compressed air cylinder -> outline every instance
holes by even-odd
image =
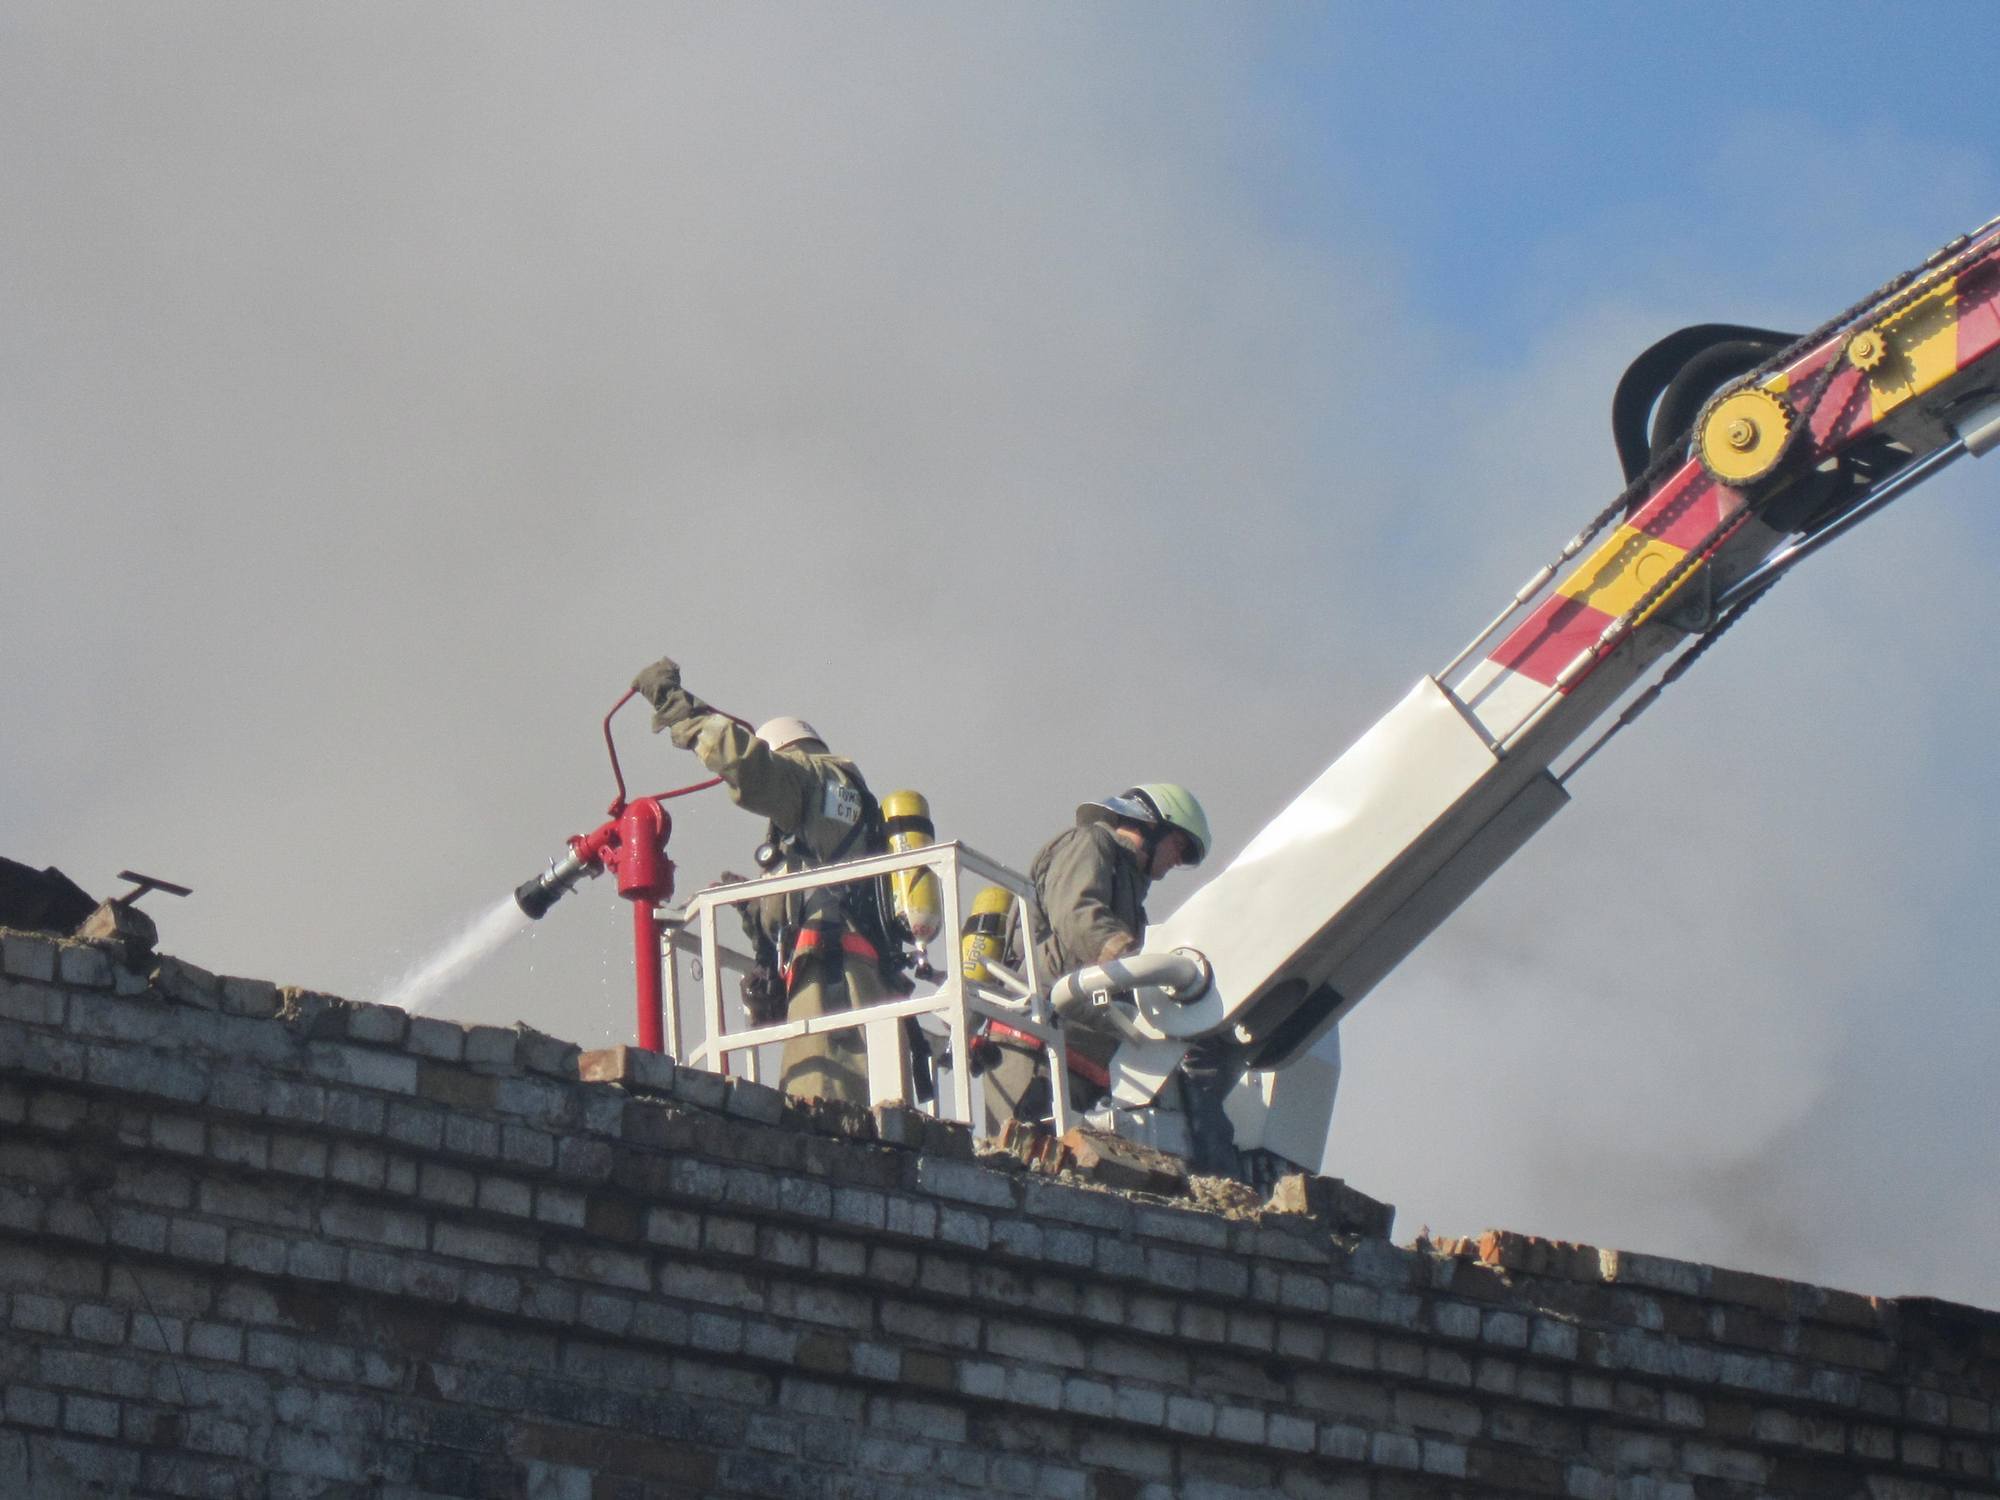
[[[942,928],[941,892],[935,873],[921,868],[895,871],[890,878],[893,907],[919,946],[926,945]],[[898,790],[883,796],[880,805],[888,849],[899,854],[930,845],[936,836],[927,800],[917,791]]]
[[[1004,952],[1015,896],[1003,887],[988,886],[976,896],[965,922],[961,942],[962,975],[966,980],[978,983],[988,983],[993,979],[984,962],[989,958],[998,960]]]

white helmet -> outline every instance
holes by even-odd
[[[824,748],[827,742],[809,722],[797,717],[779,716],[767,721],[756,729],[755,736],[774,751],[807,741],[818,743]]]

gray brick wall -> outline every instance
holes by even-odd
[[[1272,1211],[1233,1219],[1039,1178],[924,1122],[826,1123],[740,1081],[593,1055],[527,1029],[469,1028],[162,963],[155,975],[128,974],[73,946],[7,933],[0,943],[0,1497],[162,1496],[346,1500],[664,1500],[664,1496],[890,1500],[998,1494],[1104,1500],[1264,1496],[1853,1496],[1917,1500],[2000,1494],[2000,1316],[1921,1300],[1883,1301],[1716,1268],[1503,1235],[1409,1247],[1336,1237],[1317,1219]]]

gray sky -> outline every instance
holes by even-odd
[[[639,665],[670,651],[696,691],[745,716],[806,713],[882,787],[922,787],[945,831],[1020,866],[1080,799],[1156,777],[1196,787],[1228,856],[1424,672],[1438,668],[1619,484],[1605,416],[1616,375],[1654,337],[1697,320],[1809,327],[2000,208],[1993,130],[1823,86],[1828,74],[1897,78],[1855,7],[1799,56],[1691,111],[1671,48],[1640,54],[1587,19],[1510,72],[1507,8],[1457,7],[1450,37],[1403,35],[1398,8],[0,4],[0,523],[0,620],[12,709],[0,723],[0,851],[108,893],[127,866],[195,886],[188,902],[151,901],[169,950],[203,966],[371,998],[598,819],[612,791],[596,724]],[[1328,1169],[1401,1206],[1401,1233],[1506,1227],[1883,1291],[2000,1304],[1995,889],[1990,677],[1997,470],[1966,465],[1804,569],[1573,786],[1577,802],[1355,1014]],[[502,951],[438,1009],[606,1044],[631,1028],[627,914],[601,881]],[[759,827],[713,794],[674,805],[684,890],[745,859]],[[635,790],[681,785],[699,770],[628,712],[622,744]]]

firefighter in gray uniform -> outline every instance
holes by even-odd
[[[759,861],[767,874],[788,873],[860,856],[875,804],[854,762],[831,753],[816,730],[799,718],[773,718],[754,732],[685,691],[677,664],[665,658],[641,672],[632,684],[655,708],[654,731],[667,730],[678,747],[692,750],[712,773],[723,778],[737,804],[770,820],[770,837]],[[782,1019],[797,1021],[880,1001],[887,996],[881,977],[881,936],[864,918],[866,889],[833,887],[767,899],[751,910],[746,924],[774,948],[782,981]],[[830,1098],[865,1107],[869,1104],[865,1045],[858,1027],[792,1038],[783,1047],[781,1086],[790,1096]],[[770,1024],[781,1017],[752,1010],[753,1024]]]
[[[1044,845],[1030,865],[1029,927],[1044,982],[1087,965],[1107,962],[1141,947],[1147,923],[1144,902],[1152,883],[1176,867],[1199,865],[1211,843],[1209,825],[1200,804],[1183,786],[1152,782],[1077,808],[1075,824]],[[1036,1122],[1051,1116],[1049,1072],[1039,1040],[996,1021],[987,1032],[1001,1056],[985,1074],[987,1129],[993,1134],[1007,1118]],[[1117,1037],[1071,1024],[1067,1029],[1073,1105],[1091,1108],[1109,1087],[1108,1065]],[[1008,959],[1019,968],[1021,955],[1011,952]]]

